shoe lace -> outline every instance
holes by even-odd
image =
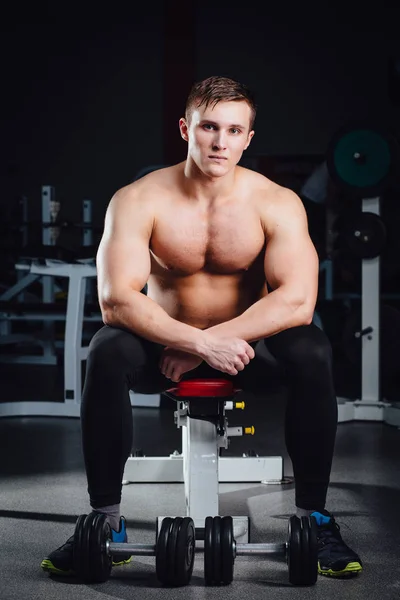
[[[74,541],[74,536],[71,536],[60,548],[60,550],[68,549],[73,545]]]
[[[340,533],[340,526],[332,519],[330,523],[318,527],[318,540],[321,541],[323,545],[329,544],[335,547],[346,547],[345,543],[344,543]]]

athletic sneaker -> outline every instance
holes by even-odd
[[[337,577],[344,577],[354,575],[360,573],[363,569],[361,560],[359,556],[345,544],[340,533],[340,528],[333,516],[328,511],[324,510],[320,512],[313,512],[310,516],[315,517],[318,527],[318,570],[321,575]]]
[[[75,574],[73,568],[73,548],[74,536],[72,536],[63,545],[49,554],[49,556],[44,559],[41,564],[42,569],[53,574],[63,576],[70,576]],[[128,541],[127,536],[125,518],[120,516],[120,525],[118,533],[112,529],[111,530],[113,542],[124,543]],[[118,566],[124,564],[129,563],[131,559],[131,555],[118,555],[118,562],[112,562],[112,566]]]

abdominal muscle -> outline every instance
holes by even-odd
[[[223,322],[229,321],[240,315],[255,302],[268,293],[265,283],[262,279],[250,285],[248,273],[223,275],[201,272],[191,276],[175,278],[171,277],[161,279],[155,276],[150,276],[147,295],[161,306],[169,316],[179,321],[200,329],[206,329]]]

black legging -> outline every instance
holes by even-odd
[[[257,345],[255,358],[233,379],[237,387],[257,393],[267,393],[272,370],[266,366],[274,362],[273,368],[281,370],[290,388],[286,410],[285,429],[286,446],[292,462],[295,480],[295,499],[297,507],[307,509],[324,509],[333,457],[337,424],[337,402],[333,383],[331,346],[323,331],[313,324],[289,329],[261,341]],[[96,508],[120,503],[124,468],[132,446],[133,424],[129,390],[145,393],[159,393],[174,386],[173,382],[162,375],[158,366],[163,347],[124,330],[104,326],[94,336],[90,344],[82,402],[81,417],[84,456],[91,507]],[[228,375],[213,369],[203,362],[198,368],[185,374],[184,379],[217,377],[231,379]]]

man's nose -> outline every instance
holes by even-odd
[[[215,136],[214,140],[213,141],[213,149],[217,149],[221,150],[226,148],[226,143],[225,136],[222,132],[218,132]]]

